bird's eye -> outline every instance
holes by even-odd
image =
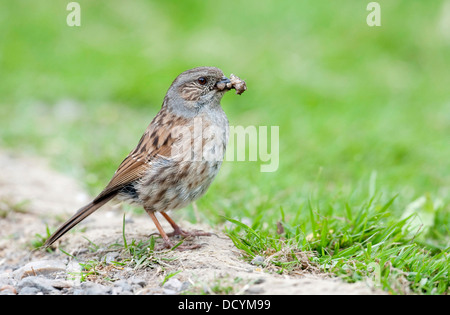
[[[201,78],[198,78],[198,83],[202,85],[205,85],[207,83],[207,79],[203,77],[199,77]]]

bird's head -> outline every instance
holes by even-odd
[[[166,98],[166,104],[174,109],[198,113],[202,108],[220,106],[220,101],[226,91],[228,91],[227,85],[230,81],[223,73],[220,69],[213,67],[200,67],[188,70],[182,73],[174,80],[167,93]]]

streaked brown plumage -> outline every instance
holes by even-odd
[[[208,233],[200,232],[189,233],[184,231],[167,215],[166,211],[184,207],[204,194],[219,171],[228,141],[228,120],[220,105],[220,101],[226,91],[234,87],[239,95],[246,89],[245,82],[234,76],[232,81],[225,77],[220,69],[212,67],[199,67],[184,72],[177,77],[169,88],[160,111],[151,122],[134,150],[125,158],[104,190],[91,202],[80,210],[57,230],[46,242],[45,247],[52,244],[77,224],[112,199],[133,203],[143,206],[154,222],[164,240],[165,247],[171,248],[173,244],[160,225],[154,214],[159,211],[168,221],[174,229],[174,233],[184,236],[193,235],[208,235]],[[199,246],[179,246],[180,249],[195,248]]]

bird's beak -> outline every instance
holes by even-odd
[[[226,84],[231,83],[230,79],[225,76],[223,76],[221,80],[216,83],[224,83]]]
[[[230,79],[224,76],[223,76],[221,80],[219,80],[216,84],[217,89],[221,91],[225,90],[226,88],[231,90],[232,84],[230,80]]]

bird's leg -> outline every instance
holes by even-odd
[[[160,224],[155,215],[154,212],[147,211],[155,225],[164,241],[164,244],[166,248],[171,248],[174,246]]]
[[[198,236],[211,236],[212,234],[207,232],[201,231],[192,231],[190,232],[182,230],[173,220],[173,219],[169,217],[167,213],[161,211],[161,213],[164,217],[170,224],[174,230],[172,233],[167,234],[168,236],[172,236],[179,235],[183,237]]]
[[[155,212],[147,211],[163,239],[164,243],[164,248],[170,249],[174,247],[174,245],[170,240],[168,236],[163,229],[161,225],[157,219],[154,213]],[[186,245],[180,245],[175,249],[182,250],[186,250],[195,249],[201,247],[201,245],[194,245],[190,246]]]

